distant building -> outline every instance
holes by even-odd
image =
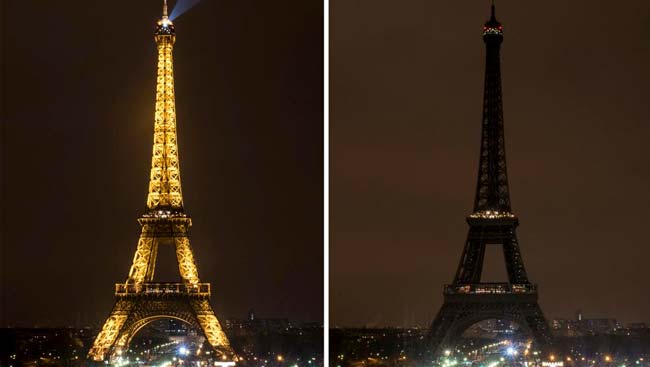
[[[628,324],[627,328],[630,329],[649,329],[650,327],[647,323],[639,322],[635,323],[632,323]]]
[[[576,320],[562,319],[555,319],[550,322],[551,329],[556,336],[572,337],[577,336],[594,335],[613,334],[622,329],[620,324],[616,319],[610,318],[584,318],[582,314],[578,312]]]
[[[577,320],[559,319],[553,319],[550,324],[552,332],[556,336],[569,337],[576,336],[577,330]]]
[[[606,318],[597,318],[595,319],[584,319],[577,321],[577,327],[579,332],[583,334],[589,335],[606,334],[611,334],[617,331],[621,326],[616,319]]]
[[[641,322],[637,322],[635,323],[629,323],[626,328],[622,329],[619,333],[624,335],[631,336],[650,336],[650,324]]]
[[[244,333],[256,333],[260,332],[275,333],[285,332],[295,327],[290,320],[285,318],[258,318],[253,310],[251,310],[247,313],[246,318],[238,319],[240,318],[225,319],[223,322],[223,326],[226,331],[230,333],[235,333],[239,332]]]

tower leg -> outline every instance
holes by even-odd
[[[137,246],[136,252],[133,259],[133,263],[129,273],[128,281],[139,284],[153,279],[153,274],[155,266],[155,258],[157,251],[157,244],[154,237],[148,237],[145,233],[145,226],[143,230]]]
[[[509,280],[510,283],[517,284],[524,284],[528,282],[528,278],[526,272],[517,239],[514,229],[507,229],[508,233],[504,237],[503,245],[504,259],[506,264]]]
[[[548,324],[538,303],[534,304],[529,304],[528,310],[526,312],[524,317],[536,343],[538,348],[545,352],[548,349],[552,349],[554,344],[552,335]]]
[[[461,259],[455,277],[455,282],[464,284],[480,282],[482,272],[485,253],[485,243],[482,242],[482,228],[470,228]]]
[[[193,300],[191,304],[195,315],[202,329],[209,344],[225,359],[234,358],[234,353],[228,339],[223,330],[208,300],[206,299],[201,299],[199,300]]]
[[[100,332],[96,338],[88,354],[89,357],[96,361],[102,361],[107,358],[110,350],[115,343],[118,336],[122,330],[127,319],[130,313],[131,303],[123,300],[118,300],[115,304],[109,316],[106,320]]]
[[[451,329],[455,321],[458,314],[449,304],[443,304],[432,324],[429,335],[429,345],[434,356],[441,355],[446,346],[448,337],[447,336],[447,331]]]
[[[197,269],[192,250],[191,250],[189,238],[184,236],[185,237],[174,237],[177,258],[180,274],[184,282],[192,284],[196,284],[199,283],[198,271]]]

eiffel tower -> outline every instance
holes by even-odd
[[[444,302],[431,326],[430,339],[432,348],[438,356],[442,350],[453,348],[466,329],[478,322],[489,319],[509,320],[519,325],[522,331],[532,336],[541,348],[550,344],[549,328],[538,304],[537,286],[529,281],[522,259],[516,235],[518,219],[511,211],[505,152],[500,66],[500,47],[503,40],[503,26],[496,20],[494,3],[489,21],[484,24],[483,39],[486,45],[486,59],[481,146],[477,186],[473,212],[467,219],[470,228],[460,262],[453,282],[444,288]],[[502,245],[509,282],[499,283],[483,282],[481,278],[486,246]]]
[[[175,26],[168,18],[166,0],[164,0],[162,18],[158,21],[155,33],[158,55],[154,134],[152,160],[146,211],[138,220],[142,229],[133,261],[126,281],[115,285],[116,302],[89,352],[88,357],[96,361],[118,358],[126,349],[134,335],[150,322],[163,318],[172,318],[180,320],[202,331],[207,341],[221,359],[230,359],[235,356],[210,303],[210,284],[200,282],[188,235],[192,220],[183,210],[176,128],[172,51],[175,40]],[[174,245],[182,283],[153,283],[158,246]]]

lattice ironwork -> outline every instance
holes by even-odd
[[[153,148],[148,198],[147,205],[149,209],[166,208],[178,209],[183,207],[183,202],[181,190],[180,171],[177,142],[174,85],[172,52],[175,41],[175,32],[173,23],[164,15],[159,22],[155,38],[158,48],[157,85],[156,90],[155,117]]]
[[[142,228],[132,265],[125,283],[118,283],[115,287],[116,302],[88,354],[89,358],[99,361],[115,358],[124,352],[134,335],[148,323],[161,318],[175,318],[203,331],[208,342],[220,357],[231,360],[236,357],[209,301],[210,283],[201,283],[189,239],[190,218],[184,213],[182,200],[176,131],[172,50],[175,40],[175,27],[167,17],[165,0],[162,20],[158,21],[155,35],[158,51],[157,81],[152,164],[147,202],[147,210],[138,220]],[[153,283],[158,246],[174,245],[182,283]]]
[[[115,296],[121,296],[134,295],[143,293],[148,294],[166,295],[177,294],[193,294],[205,296],[210,296],[210,283],[144,283],[140,284],[118,283],[115,286]]]
[[[514,321],[531,334],[541,347],[549,346],[551,340],[550,333],[542,312],[537,302],[537,287],[528,280],[516,234],[518,219],[511,211],[505,152],[500,66],[500,49],[503,38],[502,25],[497,21],[493,5],[492,16],[483,28],[483,39],[486,45],[486,62],[481,143],[477,186],[473,212],[466,219],[470,227],[458,268],[452,284],[445,286],[443,305],[432,324],[430,333],[432,349],[438,353],[456,343],[465,329],[480,321],[493,318]],[[487,283],[482,281],[483,264],[487,245],[502,245],[508,278],[508,283]]]
[[[176,237],[175,242],[177,259],[181,276],[184,281],[191,284],[198,284],[199,282],[198,272],[190,245],[189,237]]]
[[[435,352],[438,354],[447,349],[453,350],[464,331],[480,321],[491,319],[514,321],[520,328],[520,332],[529,336],[536,341],[538,347],[544,348],[550,345],[551,341],[550,332],[542,311],[538,304],[536,291],[521,293],[480,293],[460,294],[445,293],[445,300],[431,327],[430,340]]]
[[[500,213],[510,213],[510,201],[506,162],[501,83],[500,62],[500,47],[503,40],[502,27],[493,14],[491,18],[484,26],[483,38],[486,45],[486,60],[481,145],[478,177],[474,208],[475,213],[490,211]]]
[[[137,332],[149,323],[162,318],[173,318],[184,322],[192,327],[203,331],[206,339],[218,355],[228,358],[233,358],[233,352],[228,340],[218,320],[215,315],[209,302],[208,296],[183,297],[167,294],[140,294],[126,295],[118,298],[109,318],[97,338],[89,354],[93,359],[100,361],[106,358],[113,359],[121,355],[126,349]],[[94,358],[100,355],[104,358]]]
[[[485,251],[487,245],[501,245],[504,252],[504,256],[508,277],[508,281],[513,284],[529,284],[529,282],[522,258],[516,234],[516,227],[519,221],[515,218],[474,218],[470,217],[468,220],[470,227],[463,252],[453,284],[467,284],[480,283],[482,274]]]

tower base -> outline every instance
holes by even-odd
[[[508,320],[519,325],[521,331],[531,336],[534,340],[536,348],[545,350],[550,346],[552,341],[550,331],[537,300],[538,296],[535,287],[529,284],[516,285],[505,283],[485,283],[469,285],[449,285],[445,287],[444,302],[432,324],[429,336],[431,350],[434,352],[434,356],[441,356],[445,350],[453,350],[460,340],[464,331],[478,322],[490,319]]]
[[[151,322],[165,318],[173,318],[184,322],[196,329],[201,330],[218,357],[232,361],[235,356],[227,338],[220,325],[209,302],[209,293],[200,292],[202,284],[198,284],[195,292],[189,293],[187,289],[188,285],[180,283],[156,284],[148,283],[138,288],[136,293],[129,293],[130,288],[118,283],[116,287],[116,302],[87,356],[95,361],[114,360],[124,353],[132,339],[138,331]]]

